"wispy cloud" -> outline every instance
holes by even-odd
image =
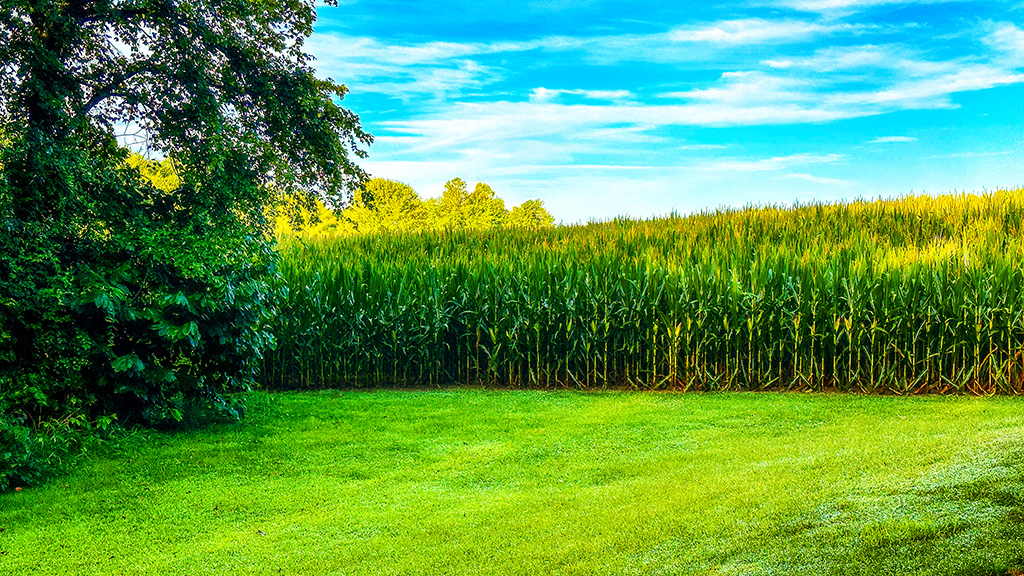
[[[991,30],[984,39],[985,43],[992,47],[1001,56],[1007,60],[1007,65],[1018,66],[1024,65],[1024,30],[1011,23],[988,23],[987,27]]]
[[[567,42],[554,38],[523,41],[473,42],[446,42],[440,41],[418,42],[386,42],[372,38],[325,33],[313,35],[307,40],[306,49],[317,57],[318,62],[322,64],[363,62],[367,66],[378,66],[382,68],[399,67],[444,63],[452,60],[489,54],[520,52],[545,47],[557,47]]]
[[[677,146],[676,149],[683,150],[698,150],[702,151],[711,150],[721,150],[729,148],[725,145],[711,144],[695,144],[693,145],[685,145]]]
[[[598,144],[614,130],[648,130],[668,126],[732,126],[797,123],[826,121],[849,116],[849,112],[810,105],[802,107],[788,104],[711,102],[673,105],[635,105],[561,104],[546,102],[499,101],[482,103],[460,103],[448,109],[415,119],[387,121],[380,124],[388,133],[419,137],[422,147],[419,151],[450,149],[454,145],[478,145],[489,142],[504,147],[510,142],[522,139],[571,139],[576,148],[587,141],[591,130],[601,130],[594,134]]]
[[[525,165],[520,167],[522,173],[534,173],[544,171],[652,171],[678,171],[680,167],[674,166],[652,165],[627,165],[605,164],[592,164],[574,163],[572,164],[545,164]]]
[[[925,158],[930,159],[967,158],[985,158],[997,156],[1004,156],[1018,154],[1020,153],[1012,150],[1002,150],[1000,151],[972,151],[946,154],[934,155]]]
[[[797,20],[769,20],[757,18],[729,20],[712,23],[676,28],[669,33],[668,38],[677,42],[704,42],[716,44],[754,44],[803,41],[819,35],[856,31],[862,27],[844,23],[826,23]]]
[[[843,160],[845,156],[840,154],[831,154],[823,155],[806,153],[751,160],[724,160],[707,163],[698,167],[698,169],[715,172],[768,172],[785,170],[797,166],[803,166],[817,164],[833,164]]]
[[[771,4],[778,6],[789,8],[800,11],[835,15],[846,14],[887,5],[952,3],[960,0],[782,0]]]
[[[875,115],[898,110],[948,108],[954,106],[951,97],[956,93],[1024,82],[1024,75],[987,65],[974,65],[952,72],[910,79],[893,78],[890,83],[871,89],[843,90],[802,77],[778,76],[758,71],[726,73],[709,87],[660,94],[656,102],[631,102],[632,93],[625,90],[606,91],[535,89],[528,94],[526,100],[501,100],[489,102],[457,103],[418,118],[385,122],[381,125],[390,133],[437,139],[439,145],[492,138],[498,140],[566,133],[578,134],[585,129],[608,129],[613,126],[633,131],[664,126],[739,126],[822,122]],[[557,101],[563,95],[580,95],[585,101],[570,104]]]
[[[555,101],[562,95],[578,96],[588,100],[594,100],[618,102],[633,99],[633,94],[627,90],[596,90],[574,89],[550,89],[539,87],[533,90],[528,99],[533,102],[545,103]]]
[[[431,42],[418,44],[390,44],[366,38],[325,35],[313,35],[308,41],[306,47],[316,58],[315,64],[321,75],[333,77],[360,92],[382,93],[408,99],[426,95],[441,97],[457,95],[469,90],[476,90],[505,78],[504,72],[498,68],[481,63],[474,57],[503,49],[496,45],[472,43]]]
[[[1024,84],[1024,25],[1007,15],[993,20],[987,8],[974,20],[946,14],[930,0],[756,0],[751,4],[731,6],[727,11],[656,7],[630,24],[614,18],[574,26],[575,35],[550,34],[570,28],[550,26],[532,36],[528,27],[508,26],[431,37],[429,27],[371,39],[356,24],[333,28],[345,33],[315,34],[306,46],[317,56],[318,73],[348,84],[361,103],[382,104],[376,111],[357,110],[377,139],[366,165],[371,173],[408,180],[429,196],[454,175],[549,191],[562,196],[553,204],[577,211],[590,189],[632,190],[629,199],[601,200],[602,207],[699,205],[685,195],[708,185],[714,202],[746,201],[718,191],[740,182],[776,187],[776,194],[827,194],[826,187],[844,188],[844,193],[874,193],[863,173],[882,174],[887,169],[862,169],[864,157],[881,158],[878,154],[859,154],[865,146],[916,142],[914,135],[931,133],[913,122],[940,115],[903,115],[899,123],[888,123],[885,115],[941,109],[943,119],[959,113],[956,128],[991,111],[990,124],[998,114],[992,109],[974,109],[988,89]],[[900,154],[920,155],[922,146],[904,146]],[[929,151],[943,152],[943,143],[929,139]],[[589,3],[583,12],[600,10],[597,3]]]
[[[880,72],[899,74],[904,77],[917,77],[954,71],[969,61],[962,59],[939,61],[929,60],[918,51],[898,44],[873,45],[872,44],[819,48],[810,56],[794,57],[778,59],[767,59],[762,62],[770,68],[779,70],[806,71],[816,75],[841,73],[862,72],[876,75]]]
[[[716,21],[671,28],[662,32],[581,36],[545,36],[527,40],[480,42],[386,42],[372,38],[323,33],[314,35],[306,42],[306,49],[315,56],[317,68],[324,74],[358,87],[362,91],[395,95],[421,94],[450,95],[496,83],[508,77],[503,64],[493,60],[498,56],[527,58],[534,52],[550,55],[572,53],[588,63],[602,65],[627,62],[682,62],[705,63],[721,58],[719,51],[737,47],[810,41],[822,35],[860,34],[874,27],[856,24],[794,20],[770,20],[753,18]],[[604,91],[616,94],[622,90]]]
[[[815,176],[810,174],[802,173],[791,173],[784,175],[784,178],[801,180],[815,184],[831,186],[849,186],[855,184],[852,182],[847,180],[841,179]]]
[[[882,137],[878,137],[868,141],[869,144],[886,143],[907,143],[917,141],[917,138],[912,137],[900,136],[886,136]]]
[[[948,107],[950,94],[1021,82],[1024,78],[1013,69],[1015,64],[1024,64],[1024,31],[1012,24],[988,22],[981,43],[1001,58],[981,53],[972,56],[964,55],[946,60],[932,59],[900,44],[871,44],[818,48],[811,55],[788,56],[781,54],[760,61],[760,68],[725,69],[717,81],[680,90],[647,90],[646,98],[678,99],[712,103],[745,102],[767,108],[782,106],[810,109],[806,122],[884,112],[887,105],[894,109]],[[492,55],[517,55],[532,51],[575,52],[609,66],[610,52],[628,60],[648,58],[661,63],[664,54],[688,53],[673,47],[681,42],[727,45],[750,44],[856,30],[851,25],[782,20],[742,19],[678,28],[666,33],[602,37],[545,37],[527,41],[479,43],[430,42],[415,44],[390,44],[375,40],[324,35],[311,38],[308,47],[318,58],[317,65],[323,74],[344,81],[357,91],[381,93],[413,101],[423,95],[447,99],[483,90],[509,80],[508,64]],[[534,102],[554,102],[570,95],[582,100],[631,101],[640,97],[627,86],[585,90],[574,86],[548,86],[534,88],[527,97]],[[751,117],[762,116],[770,122],[774,114],[738,114],[739,124],[754,122]],[[829,100],[828,106],[806,106],[824,97]],[[701,53],[711,62],[715,53]],[[820,114],[822,108],[836,108],[829,113]],[[849,110],[849,106],[862,106],[863,110]]]
[[[503,100],[488,102],[459,102],[417,117],[380,123],[386,134],[414,137],[416,152],[451,150],[460,146],[492,146],[502,149],[521,139],[543,139],[550,142],[571,141],[575,149],[583,149],[589,144],[599,148],[615,133],[620,131],[634,138],[661,127],[682,126],[751,126],[818,123],[876,115],[899,110],[951,108],[955,106],[951,98],[955,93],[1024,82],[1024,75],[988,66],[970,66],[955,72],[893,82],[875,89],[846,91],[830,88],[824,92],[809,79],[772,76],[763,72],[726,73],[711,87],[664,94],[656,102],[635,102],[627,100],[632,94],[627,91],[533,90],[525,100]],[[558,102],[555,95],[578,94],[588,100],[570,104]]]
[[[729,103],[735,105],[749,104],[756,105],[771,102],[784,102],[788,104],[813,100],[813,82],[809,79],[780,76],[757,71],[724,72],[714,85],[704,88],[697,88],[687,91],[661,93],[659,97],[669,99],[678,99],[712,103]]]
[[[837,105],[850,105],[861,106],[868,110],[887,111],[905,109],[925,109],[948,108],[955,106],[950,97],[956,93],[980,90],[1006,85],[1024,83],[1024,75],[1004,68],[981,64],[966,66],[954,72],[904,81],[898,79],[892,84],[882,89],[873,91],[840,93],[827,96],[827,99]]]

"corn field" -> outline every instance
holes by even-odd
[[[289,288],[287,302],[277,321],[278,347],[264,358],[263,383],[271,387],[431,386],[477,384],[513,387],[635,388],[691,390],[784,389],[900,393],[1024,393],[1024,189],[975,195],[917,196],[895,200],[791,207],[757,207],[643,221],[622,220],[533,231],[526,230],[280,239],[282,273]]]

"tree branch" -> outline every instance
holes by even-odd
[[[83,115],[88,115],[90,111],[104,100],[112,96],[118,95],[125,96],[115,92],[126,82],[136,75],[145,72],[153,72],[157,71],[149,66],[142,66],[132,70],[121,73],[115,76],[113,80],[101,88],[97,89],[89,100],[84,105],[82,111]]]

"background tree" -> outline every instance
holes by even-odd
[[[339,217],[335,210],[328,208],[324,202],[314,198],[311,206],[308,198],[300,195],[280,193],[267,209],[268,215],[272,218],[275,238],[285,234],[300,234],[304,236],[335,235],[349,235],[357,232],[351,222]]]
[[[342,218],[352,223],[354,231],[360,233],[389,232],[404,232],[424,229],[427,216],[423,202],[410,185],[382,178],[373,178],[353,194],[353,203],[342,212]]]
[[[511,227],[540,228],[552,226],[554,222],[554,218],[544,207],[542,201],[536,199],[524,201],[522,204],[513,208],[506,221],[506,224]]]
[[[157,189],[165,193],[172,193],[181,186],[181,182],[173,162],[170,158],[166,158],[161,161],[150,160],[139,154],[133,153],[128,156],[126,165],[138,171],[143,180],[147,182]]]
[[[409,185],[382,178],[373,178],[354,192],[352,203],[337,215],[326,207],[323,202],[317,201],[312,209],[308,209],[292,197],[282,197],[275,209],[275,231],[277,235],[290,234],[305,236],[329,234],[341,235],[460,229],[487,230],[510,226],[537,228],[553,225],[554,219],[546,210],[540,200],[529,200],[509,212],[490,186],[484,183],[477,183],[473,191],[468,194],[466,182],[457,177],[449,181],[442,196],[423,201]]]
[[[465,227],[473,229],[489,229],[501,227],[508,213],[503,200],[496,197],[490,186],[484,183],[477,183],[474,191],[467,196],[463,208]]]
[[[196,407],[215,408],[236,414],[227,393],[248,389],[261,353],[273,340],[261,326],[274,307],[274,262],[264,210],[273,189],[337,202],[366,176],[353,162],[371,141],[354,114],[335,103],[347,92],[343,84],[317,79],[302,46],[316,17],[311,0],[193,0],[185,3],[162,0],[3,0],[0,8],[0,130],[11,139],[0,158],[0,409],[16,424],[70,414],[88,420],[104,413],[151,423],[180,419],[184,410]],[[129,165],[124,142],[114,137],[132,126],[139,149],[173,160],[178,186],[157,186]]]
[[[429,199],[426,204],[428,227],[435,229],[462,229],[465,225],[463,209],[468,197],[467,183],[460,178],[456,177],[446,183],[441,197]]]

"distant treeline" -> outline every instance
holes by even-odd
[[[458,177],[448,181],[441,197],[422,200],[412,187],[403,183],[382,178],[373,178],[355,192],[351,202],[339,213],[318,201],[309,202],[297,197],[284,197],[274,209],[275,229],[278,235],[320,236],[405,232],[428,230],[483,230],[507,227],[522,228],[541,228],[553,225],[554,219],[547,211],[540,200],[528,200],[510,210],[506,209],[504,200],[496,196],[490,185],[478,182],[472,192],[468,191],[467,183]]]
[[[274,327],[279,345],[264,358],[263,382],[274,387],[481,384],[520,387],[630,387],[684,389],[778,389],[913,393],[917,392],[1024,393],[1024,190],[975,195],[919,196],[895,200],[786,208],[758,207],[644,221],[627,220],[534,230],[510,229],[282,240],[281,268],[290,291]]]

